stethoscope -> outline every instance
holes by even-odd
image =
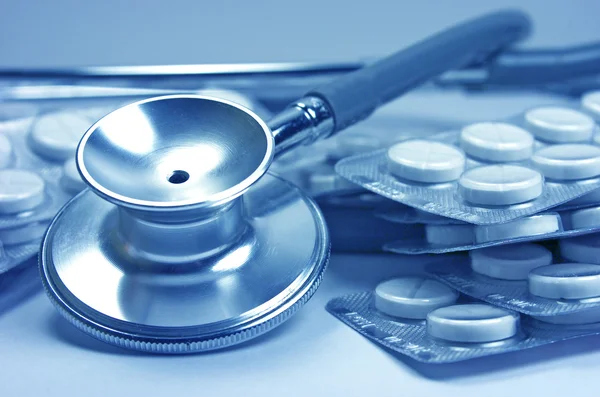
[[[105,116],[85,133],[75,154],[79,171],[89,188],[70,201],[56,216],[44,237],[40,258],[42,278],[48,294],[60,312],[78,328],[103,341],[127,348],[160,353],[182,353],[211,350],[235,345],[264,333],[288,319],[312,296],[320,283],[329,258],[329,238],[323,218],[315,203],[297,187],[267,172],[273,158],[295,147],[326,138],[367,117],[374,109],[445,71],[483,62],[526,34],[529,27],[528,19],[518,12],[500,12],[461,24],[371,65],[347,74],[310,92],[266,123],[251,111],[229,101],[188,94],[157,97],[130,104]]]

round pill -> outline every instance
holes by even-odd
[[[430,312],[427,316],[427,331],[430,336],[454,342],[480,343],[500,341],[515,336],[519,330],[520,318],[518,314],[514,312],[486,304],[465,304],[445,307]]]
[[[536,215],[517,219],[513,221],[500,224],[484,225],[479,225],[475,227],[475,238],[476,242],[480,243],[518,238],[522,237],[535,236],[555,232],[561,230],[562,226],[561,217],[557,214],[544,214],[542,215]]]
[[[535,167],[544,174],[545,177],[558,180],[574,180],[592,178],[600,175],[600,148],[591,145],[583,144],[566,144],[549,146],[536,151],[532,157],[532,161]]]
[[[474,226],[470,224],[454,224],[450,225],[426,224],[425,227],[426,237],[426,241],[432,244],[445,245],[450,245],[454,246],[457,245],[472,244],[474,241]]]
[[[532,155],[534,143],[534,138],[530,133],[519,127],[505,123],[486,122],[468,125],[462,129],[460,136],[460,144],[463,149],[468,155],[485,161],[496,162],[504,162],[521,161],[527,159]]]
[[[562,325],[579,325],[599,323],[600,321],[600,308],[594,308],[583,311],[565,314],[549,316],[531,316],[541,322]]]
[[[340,134],[336,140],[336,145],[332,153],[332,157],[339,159],[371,151],[376,150],[382,147],[382,143],[380,139],[372,135],[362,134]]]
[[[593,91],[586,94],[582,96],[581,103],[582,108],[586,110],[590,114],[597,120],[600,120],[600,91]]]
[[[397,317],[415,319],[425,319],[429,312],[438,308],[454,304],[458,298],[458,293],[447,286],[437,281],[425,278],[415,277],[404,277],[389,280],[381,283],[376,287],[375,294],[375,307],[380,311],[390,316]]]
[[[588,235],[571,238],[559,240],[559,246],[561,257],[567,260],[582,263],[588,263],[600,265],[600,236],[596,234],[592,234]]]
[[[34,173],[25,170],[15,169],[0,170],[0,214],[11,214],[25,211],[33,209],[44,201],[44,192],[45,184],[41,177]]]
[[[465,157],[463,153],[455,147],[443,143],[421,140],[411,140],[392,145],[387,153],[389,171],[398,177],[414,181],[428,183],[441,183],[456,180],[462,174],[465,164]]]
[[[32,150],[40,156],[53,160],[65,160],[74,155],[79,141],[83,135],[91,125],[92,121],[82,113],[78,112],[70,112],[64,111],[44,115],[37,119],[32,128],[29,141]]]
[[[83,182],[77,169],[75,160],[74,158],[66,161],[63,166],[63,174],[61,179],[61,183],[63,187],[67,192],[72,193],[77,193],[86,188],[87,185]]]
[[[600,266],[592,264],[574,263],[563,263],[540,267],[532,270],[529,274],[529,292],[534,295],[546,298],[555,299],[582,299],[596,297],[600,296]]]
[[[6,168],[10,163],[12,159],[12,145],[10,141],[4,134],[0,134],[0,168]]]
[[[464,173],[459,180],[459,192],[465,200],[475,204],[486,205],[508,205],[526,202],[534,199],[542,194],[543,186],[543,176],[538,172],[529,168],[513,165],[491,165],[471,169]]]
[[[527,280],[530,270],[539,267],[548,265],[552,263],[552,255],[550,251],[544,247],[539,245],[528,243],[505,246],[491,247],[470,251],[471,267],[474,272],[493,278],[507,280]]]
[[[538,139],[549,142],[556,143],[585,142],[590,140],[595,130],[595,124],[593,119],[584,113],[572,109],[555,106],[548,106],[546,107],[541,107],[530,110],[525,115],[526,128],[532,132]]]
[[[600,226],[600,207],[593,207],[574,211],[570,213],[571,227],[573,229],[592,228]]]
[[[13,245],[27,243],[39,239],[43,236],[48,225],[45,223],[40,223],[34,222],[24,226],[8,229],[0,229],[0,240],[5,245]]]

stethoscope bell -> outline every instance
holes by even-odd
[[[269,128],[250,111],[225,101],[195,96],[171,96],[144,101],[124,107],[106,116],[84,135],[77,152],[77,163],[81,174],[91,188],[78,195],[60,212],[52,223],[43,242],[41,260],[44,281],[52,299],[66,317],[79,328],[104,341],[126,347],[147,351],[173,353],[204,351],[236,344],[265,332],[287,318],[312,295],[319,283],[328,259],[329,242],[324,222],[315,204],[296,187],[270,174],[263,175],[272,157],[273,141]]]
[[[72,199],[56,216],[43,239],[40,263],[43,282],[52,301],[67,319],[84,331],[104,341],[125,347],[152,352],[177,353],[209,350],[237,344],[265,332],[284,321],[309,299],[319,284],[329,256],[329,241],[323,218],[313,201],[293,185],[266,172],[273,157],[294,147],[327,137],[367,117],[375,108],[446,70],[477,62],[523,36],[528,29],[528,20],[518,12],[500,12],[462,24],[361,70],[348,74],[306,95],[266,124],[251,111],[230,102],[198,96],[180,95],[155,98],[128,105],[104,117],[85,133],[77,150],[77,167],[90,188]]]

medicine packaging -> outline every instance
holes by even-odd
[[[488,304],[464,300],[454,291],[437,281],[425,278],[409,277],[389,280],[377,285],[376,290],[334,298],[327,305],[327,310],[345,324],[377,344],[425,363],[449,363],[513,351],[517,351],[579,337],[600,334],[600,309],[570,314],[566,314],[540,318],[529,317],[514,311]]]
[[[600,207],[596,206],[557,213],[549,212],[528,216],[500,224],[482,225],[475,225],[467,223],[442,223],[444,218],[434,223],[426,223],[414,234],[410,238],[388,242],[383,249],[388,251],[403,254],[415,254],[442,253],[473,250],[487,247],[531,241],[539,241],[571,237],[589,234],[600,231]],[[394,219],[386,216],[382,218],[389,220]],[[385,212],[389,210],[382,210],[378,213]],[[400,223],[398,227],[404,227]]]
[[[600,187],[600,148],[593,140],[599,129],[593,118],[577,107],[555,106],[536,107],[507,120],[476,123],[464,126],[460,131],[452,131],[425,139],[407,139],[380,150],[343,159],[334,168],[343,177],[373,192],[415,208],[437,215],[471,223],[484,225],[501,223],[537,213],[584,195]]]
[[[431,124],[430,120],[414,121],[408,121],[400,117],[382,117],[383,121],[369,119],[364,122],[328,139],[316,142],[308,146],[301,146],[277,158],[270,167],[270,171],[278,174],[298,185],[311,196],[318,197],[334,196],[365,192],[364,188],[343,178],[335,172],[334,167],[337,162],[343,158],[383,148],[404,137],[418,137],[432,135],[439,132],[442,127],[437,124]],[[446,127],[457,123],[441,123]]]
[[[545,246],[530,243],[525,243],[496,247],[492,247],[471,251],[466,255],[440,257],[440,260],[427,266],[426,270],[431,276],[467,296],[508,309],[535,316],[552,316],[578,312],[600,307],[600,266],[589,263],[566,262],[557,255],[553,255]]]

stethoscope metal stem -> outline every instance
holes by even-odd
[[[310,96],[298,100],[282,112],[269,121],[268,125],[273,135],[275,143],[275,150],[274,155],[278,156],[297,146],[309,144],[317,140],[329,137],[334,131],[335,125],[332,112],[327,103],[320,98]]]

